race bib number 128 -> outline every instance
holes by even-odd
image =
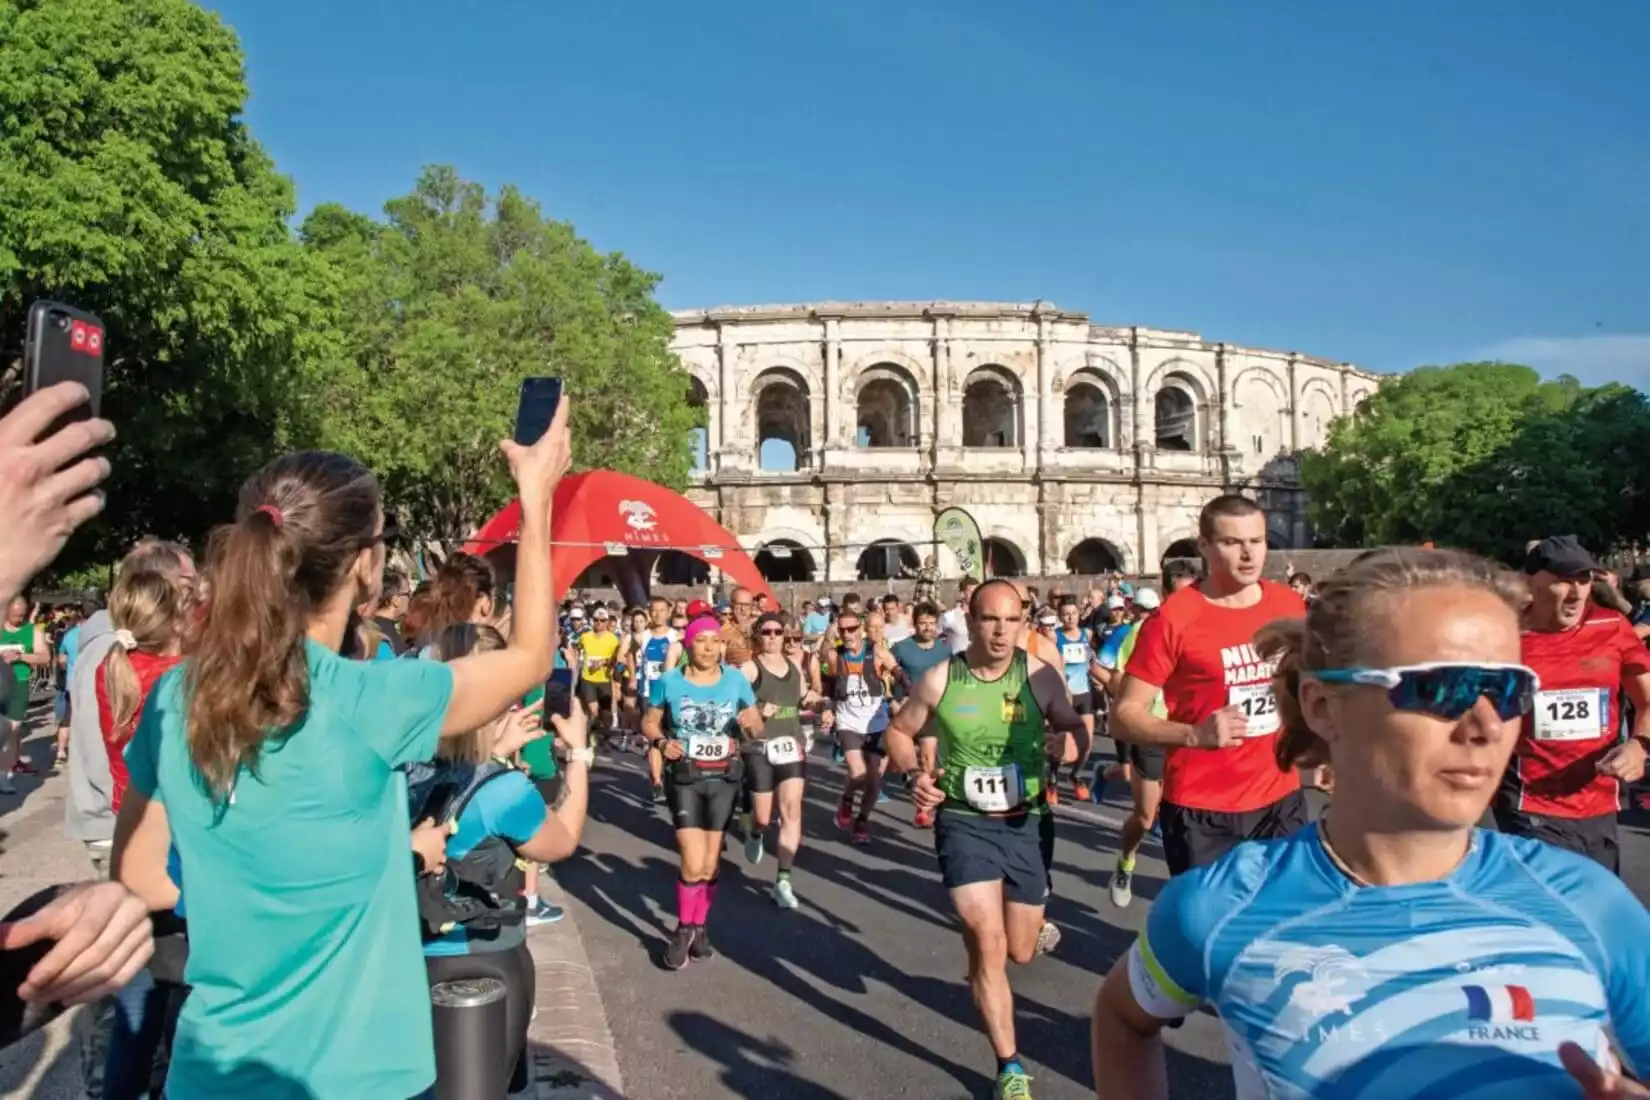
[[[1599,737],[1605,732],[1605,722],[1608,716],[1608,696],[1605,690],[1585,688],[1537,692],[1533,713],[1534,737],[1536,741],[1564,741],[1587,740]]]
[[[1281,724],[1275,695],[1271,684],[1267,682],[1258,684],[1236,685],[1229,688],[1228,705],[1239,709],[1246,717],[1246,737],[1270,736],[1278,731]]]

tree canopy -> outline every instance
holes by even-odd
[[[1302,480],[1309,495],[1311,519],[1321,540],[1334,545],[1368,546],[1429,540],[1516,561],[1529,538],[1574,533],[1599,553],[1641,541],[1650,525],[1645,463],[1650,457],[1650,404],[1635,390],[1616,384],[1589,389],[1568,376],[1544,383],[1532,368],[1502,363],[1469,363],[1446,367],[1425,367],[1385,383],[1354,415],[1335,424],[1323,449],[1302,456]]]
[[[317,208],[303,223],[302,238],[330,265],[342,290],[342,355],[318,375],[327,443],[359,457],[379,474],[406,530],[424,537],[458,538],[472,530],[512,494],[495,443],[510,432],[521,380],[532,375],[559,375],[571,400],[580,466],[614,468],[677,488],[684,486],[691,466],[689,378],[670,349],[673,321],[651,297],[658,280],[619,254],[602,254],[511,186],[492,197],[447,166],[425,170],[411,194],[388,203],[381,222],[330,205]]]

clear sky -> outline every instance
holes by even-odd
[[[450,163],[491,187],[513,182],[595,242],[664,275],[660,298],[668,308],[831,299],[1045,299],[1108,323],[1195,329],[1206,337],[1346,359],[1381,371],[1490,355],[1650,386],[1650,0],[777,0],[582,0],[440,3],[430,0],[222,0],[213,4],[240,33],[250,62],[252,128],[298,185],[302,205],[334,200],[369,211],[409,188],[423,163]]]

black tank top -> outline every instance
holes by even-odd
[[[783,676],[772,674],[758,658],[755,662],[758,673],[753,690],[759,709],[763,704],[772,703],[777,709],[775,714],[764,719],[766,737],[801,736],[800,703],[803,694],[800,672],[794,662],[787,660],[787,671]]]

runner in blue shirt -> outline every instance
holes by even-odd
[[[1539,681],[1519,660],[1522,586],[1489,562],[1458,552],[1406,548],[1373,553],[1328,580],[1305,620],[1274,624],[1255,639],[1258,660],[1276,663],[1280,767],[1313,766],[1331,759],[1338,779],[1330,815],[1282,840],[1242,843],[1214,862],[1172,879],[1155,901],[1141,936],[1101,987],[1093,1022],[1096,1083],[1100,1100],[1166,1100],[1161,1029],[1207,1004],[1227,1033],[1239,1100],[1583,1100],[1650,1095],[1618,1075],[1650,1067],[1650,915],[1616,877],[1586,858],[1534,841],[1475,829],[1509,760]]]
[[[1064,676],[1076,710],[1081,717],[1091,745],[1095,729],[1096,700],[1103,697],[1094,691],[1091,674],[1096,662],[1095,650],[1090,643],[1090,635],[1080,626],[1081,610],[1075,595],[1061,598],[1058,613],[1062,623],[1053,636],[1062,659]],[[1084,762],[1079,761],[1072,769],[1075,798],[1081,802],[1089,802],[1092,792],[1085,780]],[[1058,778],[1059,765],[1053,765],[1053,774]]]

